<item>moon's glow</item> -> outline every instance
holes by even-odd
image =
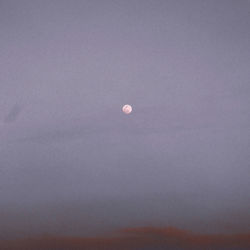
[[[127,104],[123,106],[122,111],[126,114],[130,114],[132,111],[132,106],[128,104]]]

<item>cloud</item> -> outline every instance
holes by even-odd
[[[132,250],[139,249],[143,250],[178,249],[236,249],[250,249],[250,234],[243,234],[223,235],[221,234],[213,235],[195,234],[189,231],[186,231],[171,227],[165,228],[143,227],[141,228],[127,228],[120,231],[121,235],[113,237],[80,238],[74,237],[51,237],[35,238],[7,241],[0,241],[0,245],[1,249],[6,249],[19,250],[24,249],[28,250],[39,249],[51,249],[56,250],[75,249],[100,250],[98,249],[119,250]]]
[[[250,246],[250,234],[195,234],[190,231],[186,231],[182,230],[172,227],[165,228],[143,227],[141,228],[131,228],[123,229],[122,232],[129,233],[132,235],[136,235],[137,237],[150,238],[152,239],[152,244],[154,244],[153,241],[154,240],[156,244],[161,240],[167,246],[171,245],[186,248],[197,248],[202,249],[206,248],[213,249],[217,249],[233,247],[237,247],[237,249],[245,249]]]
[[[16,121],[22,110],[21,106],[17,104],[15,104],[10,110],[8,114],[5,116],[4,121],[6,123],[11,123]]]
[[[18,139],[18,142],[26,142],[46,144],[72,141],[85,138],[90,135],[97,136],[97,137],[102,134],[114,136],[113,135],[117,136],[134,134],[135,135],[144,135],[155,134],[170,133],[173,131],[187,131],[201,129],[208,129],[208,127],[198,124],[191,126],[180,125],[185,123],[183,122],[174,122],[175,119],[170,119],[166,121],[167,118],[162,115],[163,111],[163,108],[152,107],[147,110],[142,108],[136,112],[135,112],[129,117],[125,116],[121,111],[113,112],[86,117],[75,120],[62,121],[43,127],[39,127],[35,128],[26,136]],[[227,128],[223,127],[223,131]],[[166,131],[166,125],[168,129]]]

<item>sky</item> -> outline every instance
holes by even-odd
[[[45,234],[75,236],[95,236],[123,228],[146,227],[174,227],[198,233],[245,233],[250,231],[250,115],[250,1],[244,0],[177,0],[104,0],[43,0],[0,0],[0,218],[1,224],[0,239],[31,236]],[[128,116],[121,111],[124,104],[131,104],[134,110]]]

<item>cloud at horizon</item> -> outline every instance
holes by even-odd
[[[60,250],[67,249],[86,249],[90,250],[107,249],[111,250],[113,249],[118,250],[122,249],[133,250],[139,248],[143,250],[159,250],[171,247],[171,249],[204,249],[209,247],[209,249],[233,249],[244,250],[250,248],[250,234],[195,234],[190,231],[182,230],[172,227],[163,228],[149,227],[141,227],[137,228],[127,228],[118,231],[120,235],[114,236],[99,237],[91,238],[73,237],[47,236],[14,240],[6,240],[0,241],[0,246],[7,250],[10,249],[15,250],[28,249],[26,250],[41,249],[51,249],[55,250],[60,249]]]

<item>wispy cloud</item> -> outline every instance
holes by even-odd
[[[20,105],[16,104],[10,109],[10,110],[6,116],[5,115],[4,122],[7,123],[11,123],[16,121],[22,110],[22,107]]]

